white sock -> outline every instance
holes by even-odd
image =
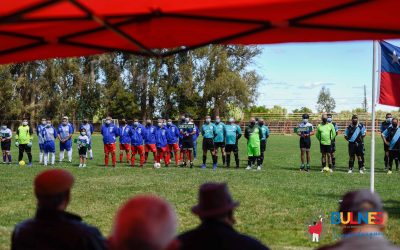
[[[39,154],[39,162],[42,163],[44,154],[45,153],[41,152]]]
[[[48,154],[44,154],[43,156],[43,153],[41,153],[42,158],[44,156],[44,165],[47,166],[48,160]]]
[[[73,150],[72,149],[68,151],[67,150],[68,160],[69,161],[71,162],[72,160],[72,154]]]
[[[92,149],[89,150],[90,158],[93,158],[93,153]]]
[[[55,163],[55,153],[51,153],[51,164],[54,165]]]
[[[64,157],[64,151],[61,151],[60,154],[59,160],[62,161],[63,161]]]

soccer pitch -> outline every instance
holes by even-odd
[[[263,171],[246,171],[247,159],[245,149],[246,140],[242,138],[240,142],[241,170],[220,168],[215,171],[211,170],[211,163],[206,170],[198,169],[201,163],[201,137],[198,141],[198,154],[194,169],[173,167],[157,169],[153,169],[151,163],[147,164],[144,169],[132,168],[125,164],[118,164],[115,169],[105,169],[102,141],[100,136],[96,135],[93,142],[95,159],[88,162],[88,168],[78,169],[78,153],[74,143],[74,159],[72,164],[60,164],[56,163],[56,167],[62,167],[72,172],[77,179],[72,192],[72,199],[68,211],[81,215],[85,221],[100,228],[105,237],[109,234],[116,209],[128,198],[141,193],[152,193],[164,197],[174,205],[178,215],[180,232],[196,226],[200,221],[189,211],[197,200],[198,185],[208,181],[227,182],[235,200],[241,201],[236,213],[236,230],[256,237],[273,249],[311,249],[332,241],[337,228],[330,224],[330,212],[337,211],[339,199],[345,191],[369,186],[370,137],[366,137],[366,163],[367,173],[361,176],[358,172],[347,174],[348,159],[347,152],[347,144],[341,134],[337,139],[337,170],[332,174],[320,173],[320,159],[318,141],[313,136],[311,173],[299,172],[299,140],[297,136],[272,135],[268,140]],[[38,146],[35,141],[33,149],[34,166],[30,168],[13,165],[1,165],[0,180],[1,199],[0,204],[0,249],[9,249],[11,233],[15,224],[22,220],[33,216],[35,211],[35,200],[33,195],[32,182],[34,176],[46,168],[38,165]],[[389,177],[383,170],[383,153],[382,142],[378,136],[376,151],[376,190],[382,197],[385,208],[389,213],[389,223],[386,231],[388,239],[396,244],[400,244],[400,195],[399,191],[400,173],[395,171]],[[321,214],[325,217],[323,237],[320,243],[312,243],[307,234],[308,223]],[[14,163],[17,156],[17,149],[13,146],[12,151]],[[208,154],[208,163],[212,159]],[[231,166],[235,157],[231,157]],[[218,162],[221,166],[221,156]],[[355,169],[359,169],[356,162]]]

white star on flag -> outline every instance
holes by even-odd
[[[396,64],[400,65],[399,57],[397,55],[395,50],[394,49],[393,54],[390,55],[392,59],[392,63],[398,63]]]

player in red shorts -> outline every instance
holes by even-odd
[[[131,156],[131,162],[132,168],[135,164],[135,160],[136,154],[139,154],[140,158],[140,167],[143,167],[144,161],[144,148],[143,144],[144,138],[144,134],[145,130],[143,125],[139,123],[138,119],[134,119],[133,125],[130,130],[131,146],[131,151],[132,155]]]
[[[105,158],[105,166],[108,167],[109,163],[109,154],[113,155],[112,156],[112,166],[115,167],[116,163],[116,155],[115,150],[116,152],[116,147],[115,142],[116,144],[116,139],[119,135],[118,127],[117,127],[113,124],[112,123],[112,119],[109,115],[106,119],[105,125],[104,123],[101,128],[101,133],[103,137],[104,148]]]
[[[166,127],[167,131],[167,137],[168,149],[170,152],[174,152],[176,166],[180,165],[179,164],[179,153],[180,149],[179,144],[179,139],[180,135],[179,128],[175,125],[173,124],[171,119],[168,119]]]
[[[149,152],[153,152],[154,160],[156,160],[157,149],[156,148],[156,138],[155,140],[156,127],[152,125],[152,121],[149,119],[147,119],[145,128],[144,133],[145,154],[145,162],[147,162]]]
[[[170,162],[170,153],[168,149],[167,138],[167,130],[166,126],[163,125],[163,120],[159,118],[155,135],[157,151],[156,163],[154,165],[155,168],[160,168],[161,164],[160,163],[161,159],[164,159],[165,165],[167,167],[169,166]]]
[[[119,128],[119,148],[120,152],[119,159],[121,164],[123,161],[123,153],[125,150],[126,155],[126,159],[129,164],[130,160],[130,143],[131,139],[129,134],[131,129],[130,126],[128,126],[125,119],[122,119],[120,124],[121,124]]]

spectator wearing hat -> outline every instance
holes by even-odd
[[[172,207],[164,200],[155,196],[144,195],[140,196],[136,196],[125,203],[119,210],[115,218],[115,220],[111,235],[108,241],[110,250],[174,250],[179,248],[179,244],[175,237],[177,225],[176,215]]]
[[[233,200],[229,192],[227,185],[222,183],[205,183],[200,187],[199,196],[199,203],[192,208],[192,212],[198,216],[201,221],[201,225],[194,229],[183,234],[178,237],[180,241],[182,250],[190,249],[195,250],[205,249],[210,250],[216,249],[221,250],[244,250],[242,249],[251,250],[263,250],[268,249],[255,239],[237,232],[232,226],[235,224],[234,209],[240,204]]]
[[[394,246],[384,237],[384,233],[388,218],[388,214],[384,210],[380,197],[376,193],[372,193],[366,189],[349,192],[345,194],[339,207],[340,212],[347,212],[342,215],[346,221],[348,212],[353,212],[353,220],[357,221],[358,215],[359,213],[374,212],[381,212],[383,216],[381,219],[382,223],[378,224],[368,224],[362,223],[356,226],[352,225],[341,225],[342,235],[342,239],[334,245],[320,247],[319,250],[335,250],[356,249],[371,250],[375,249],[384,250],[399,250],[400,248]]]
[[[74,182],[74,178],[69,172],[59,169],[45,171],[39,174],[34,181],[34,190],[37,201],[37,209],[35,217],[20,223],[15,228],[12,235],[12,250],[27,249],[38,249],[42,250],[47,249],[62,249],[67,250],[78,249],[82,250],[91,249],[106,249],[104,240],[101,234],[97,228],[85,224],[79,216],[69,213],[65,211],[69,203],[71,197],[70,192]]]

